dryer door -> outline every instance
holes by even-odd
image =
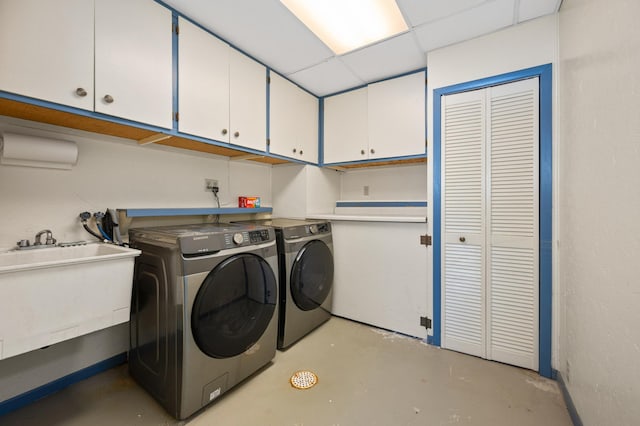
[[[318,308],[326,299],[330,293],[333,282],[334,266],[332,253],[327,245],[323,241],[317,240],[312,241],[303,246],[296,257],[291,270],[290,285],[290,289],[292,297],[295,303],[301,310],[308,311]]]
[[[264,259],[255,255],[246,253],[232,256],[220,263],[208,274],[201,286],[194,301],[191,320],[193,336],[199,348],[210,357],[225,358],[239,355],[254,345],[262,335],[272,319],[275,310],[277,298],[277,282],[272,269]]]

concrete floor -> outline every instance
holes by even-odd
[[[55,394],[0,418],[1,425],[187,425],[192,426],[305,425],[365,425],[370,426],[471,424],[496,426],[503,425],[572,425],[557,383],[543,378],[533,372],[429,346],[420,341],[335,317],[327,323],[284,352],[278,352],[274,361],[256,374],[186,421],[179,422],[171,417],[129,377],[126,365],[115,368],[69,387]],[[297,390],[290,385],[289,378],[297,370],[311,370],[319,376],[318,384],[311,389]]]

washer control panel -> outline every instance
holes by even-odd
[[[269,241],[271,237],[268,229],[260,229],[262,230],[247,231],[243,231],[225,234],[224,238],[225,242],[225,247],[228,248],[240,246],[244,246],[250,244],[257,244]]]

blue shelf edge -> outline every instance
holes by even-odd
[[[336,201],[336,207],[427,207],[427,201]]]
[[[123,209],[118,209],[118,211],[124,212],[127,217],[149,217],[172,216],[199,215],[236,214],[272,213],[272,207],[262,207],[260,208],[145,208]]]

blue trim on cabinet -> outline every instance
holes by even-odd
[[[198,215],[238,214],[272,213],[272,207],[261,207],[259,208],[144,208],[122,209],[117,209],[120,211],[124,211],[127,217],[150,217],[173,216]]]
[[[179,111],[179,37],[176,30],[178,27],[178,14],[174,11],[172,11],[172,69],[173,73],[172,78],[172,100],[173,104],[172,117],[173,129],[178,132],[179,126],[179,122],[177,119],[177,115]]]
[[[318,121],[319,125],[318,130],[318,164],[320,167],[324,166],[324,98],[318,98],[319,105],[318,114]]]
[[[433,180],[434,208],[433,219],[434,223],[433,234],[433,315],[434,345],[441,346],[441,237],[441,96],[478,89],[539,76],[540,118],[540,191],[539,221],[540,227],[539,246],[539,374],[545,377],[552,377],[551,358],[552,336],[552,186],[552,63],[517,71],[468,82],[440,88],[434,90],[434,127]]]
[[[271,85],[271,69],[267,67],[266,72],[266,131],[265,152],[270,153],[270,107]]]
[[[21,408],[38,400],[92,376],[125,363],[127,360],[127,353],[125,352],[75,372],[22,394],[18,395],[0,403],[0,416]]]
[[[427,158],[427,154],[426,154],[408,155],[410,156],[392,157],[382,158],[366,160],[361,160],[345,162],[332,163],[322,164],[324,166],[336,166],[336,167],[352,165],[372,163],[377,163],[390,161],[394,161],[414,159],[418,159]]]
[[[359,89],[366,87],[369,85],[397,78],[417,73],[424,71],[426,76],[427,67],[421,67],[423,68],[416,69],[396,75],[379,79],[374,81],[357,86],[325,95],[321,97],[323,98],[330,97],[342,94]]]
[[[336,201],[336,207],[427,207],[427,201]]]

